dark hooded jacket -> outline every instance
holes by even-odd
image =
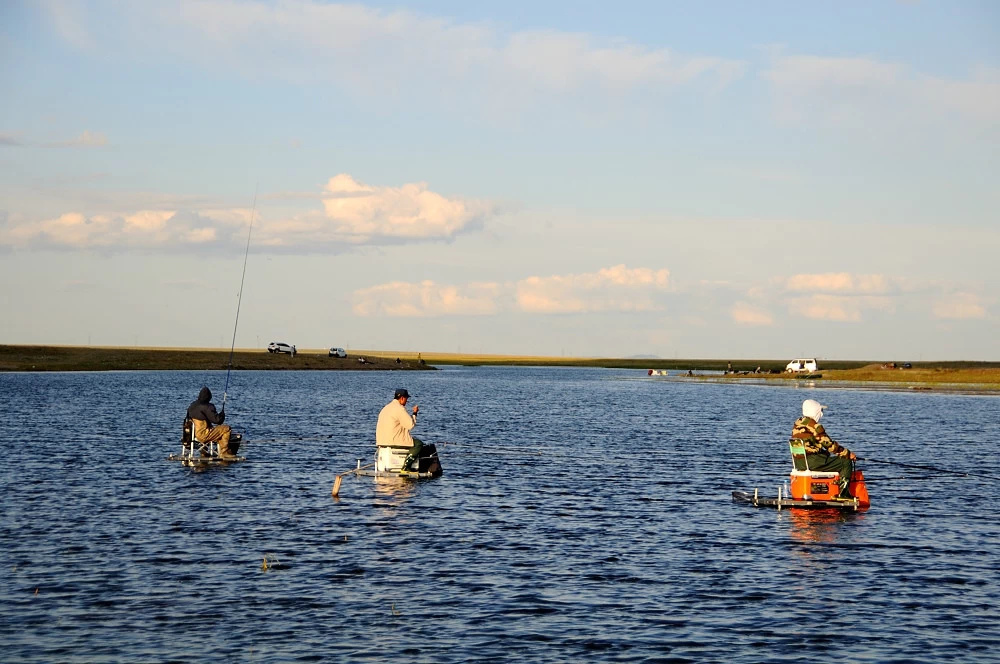
[[[187,417],[191,419],[204,420],[212,424],[222,424],[225,419],[225,412],[218,413],[215,407],[211,402],[212,394],[208,387],[203,387],[200,392],[197,400],[190,405],[187,412]]]

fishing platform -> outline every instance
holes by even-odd
[[[835,472],[817,471],[809,469],[804,445],[802,441],[793,438],[788,441],[793,464],[789,477],[790,490],[779,485],[776,498],[762,497],[756,487],[752,492],[736,490],[731,493],[734,502],[761,507],[811,509],[828,509],[858,511],[867,509],[871,506],[862,471],[856,469],[852,472],[848,485],[849,497],[840,497],[839,473]]]
[[[410,448],[406,447],[380,446],[376,447],[375,461],[362,466],[362,459],[357,459],[357,467],[337,475],[331,492],[334,497],[338,496],[343,477],[350,475],[363,476],[379,478],[396,478],[408,480],[429,479],[441,476],[443,472],[435,444],[423,444],[416,460],[414,460],[415,469],[404,470],[403,465]]]
[[[185,418],[182,431],[181,445],[182,449],[180,454],[171,454],[167,457],[167,461],[180,461],[182,465],[190,467],[200,466],[225,465],[236,462],[245,461],[247,457],[235,455],[243,441],[242,433],[231,432],[229,440],[229,448],[233,454],[224,456],[219,453],[218,443],[209,441],[199,441],[190,420]]]
[[[732,501],[739,503],[750,504],[756,507],[773,507],[779,510],[784,508],[817,509],[831,509],[857,511],[867,508],[867,504],[863,505],[857,497],[845,498],[815,499],[796,499],[789,495],[784,495],[782,487],[778,487],[778,497],[760,497],[756,487],[752,493],[745,491],[732,491]]]

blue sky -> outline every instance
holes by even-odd
[[[301,0],[281,2],[6,2],[0,9],[0,298],[0,342],[228,348],[232,338],[249,221],[254,220],[236,345],[259,348],[271,340],[320,347],[555,355],[906,360],[1000,360],[1000,185],[1000,7],[988,2],[753,3],[439,2],[343,4]]]

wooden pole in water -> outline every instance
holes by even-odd
[[[363,469],[374,465],[374,463],[363,465],[365,466],[360,465],[360,459],[358,466],[355,468],[335,476],[335,480],[332,489],[331,494],[334,498],[338,496],[343,477],[352,474],[356,473]]]

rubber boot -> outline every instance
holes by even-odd
[[[410,470],[411,465],[415,459],[412,454],[408,454],[405,458],[402,464],[401,468],[401,472]]]
[[[219,457],[225,459],[232,459],[237,458],[232,453],[229,446],[230,432],[226,431],[219,443]]]

